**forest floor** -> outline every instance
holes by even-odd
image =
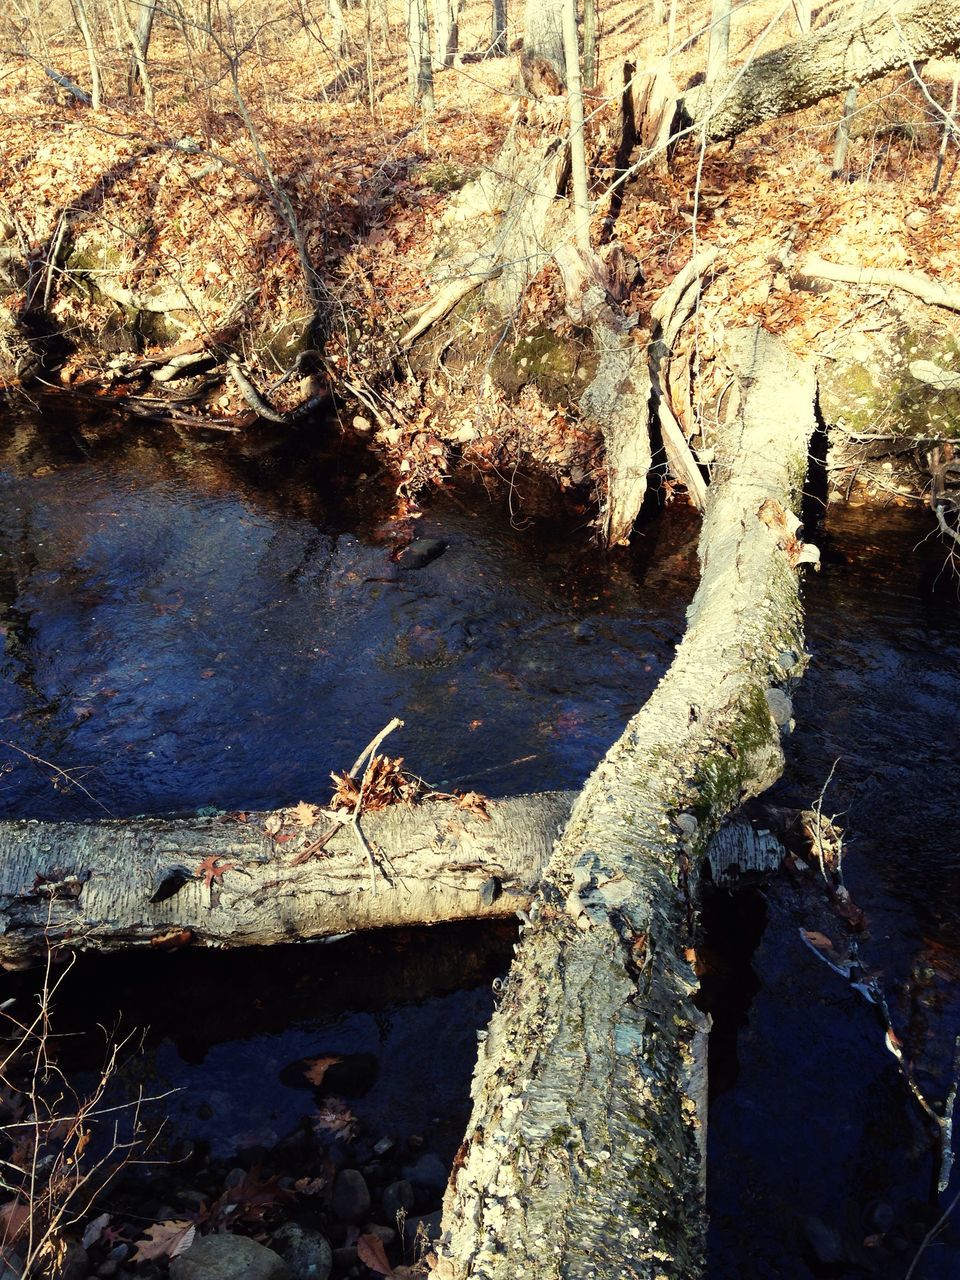
[[[571,335],[559,271],[550,263],[533,282],[497,354],[465,369],[397,346],[412,311],[429,300],[452,231],[443,218],[453,195],[494,159],[520,104],[518,56],[484,57],[490,22],[484,6],[469,4],[462,12],[459,65],[436,73],[436,110],[424,119],[406,101],[402,11],[376,14],[372,57],[363,57],[365,10],[347,10],[351,47],[343,61],[331,55],[329,22],[292,29],[288,18],[266,14],[259,28],[235,26],[229,45],[158,22],[150,61],[158,105],[152,117],[124,93],[125,69],[119,52],[105,58],[105,106],[95,113],[44,75],[44,63],[86,85],[88,77],[80,40],[69,30],[36,49],[7,50],[0,72],[0,239],[21,252],[20,271],[8,260],[3,302],[8,322],[46,300],[46,319],[63,339],[52,380],[75,393],[123,398],[159,394],[147,363],[131,377],[127,353],[143,359],[213,333],[223,334],[281,413],[333,385],[343,429],[371,439],[388,460],[408,498],[464,465],[492,474],[533,467],[591,502],[603,488],[598,434],[580,427],[570,387],[589,375],[553,355]],[[931,190],[943,123],[932,102],[949,102],[950,84],[928,67],[923,86],[904,72],[862,89],[843,177],[831,180],[830,165],[841,102],[831,100],[706,149],[686,144],[624,185],[620,209],[610,208],[624,62],[652,66],[665,53],[666,35],[624,2],[601,12],[601,64],[587,131],[596,245],[615,237],[641,269],[627,304],[645,333],[651,305],[696,249],[715,245],[720,253],[687,344],[694,347],[691,433],[723,396],[711,360],[726,328],[757,322],[825,367],[890,319],[878,313],[878,297],[843,285],[800,284],[784,267],[785,254],[922,272],[943,280],[959,277],[957,149],[950,147],[937,192]],[[226,378],[174,382],[185,418],[243,427],[254,420],[238,388]],[[793,15],[764,0],[734,11],[731,58],[736,65],[762,37],[764,49],[795,38]],[[684,6],[668,70],[680,87],[703,68],[708,5]],[[323,333],[317,332],[296,246],[270,195],[270,172],[287,197],[321,285]],[[184,309],[135,315],[91,286],[99,276],[141,297],[174,289]],[[532,367],[515,352],[521,335],[536,346]]]

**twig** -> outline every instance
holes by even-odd
[[[815,835],[817,854],[823,880],[827,880],[822,838],[822,808],[826,793],[840,760],[839,756],[833,763],[827,778],[824,783],[813,810],[816,816],[816,828]],[[838,859],[838,874],[841,885],[843,883],[842,872],[842,862]]]
[[[924,1238],[917,1251],[905,1276],[904,1280],[911,1280],[921,1257],[925,1251],[946,1224],[950,1216],[960,1201],[960,1192],[958,1192],[941,1216]]]
[[[26,750],[7,740],[0,740],[0,744],[22,755],[34,763],[52,769],[64,779],[68,785],[73,786],[80,790],[109,817],[113,817],[112,812],[75,778],[69,772],[50,762]]]
[[[396,729],[403,726],[403,720],[394,717],[368,745],[357,759],[350,771],[350,776],[356,778],[359,770],[369,760],[362,777],[358,797],[349,823],[362,853],[367,857],[371,868],[371,888],[373,893],[377,893],[376,874],[376,862],[373,852],[360,826],[360,819],[365,791],[369,774],[369,764],[372,764],[376,751],[385,738]],[[390,884],[389,877],[385,876]]]
[[[403,727],[404,721],[398,718],[393,718],[375,737],[367,746],[356,760],[349,772],[351,777],[357,778],[360,770],[366,762],[376,751],[386,737],[396,729]],[[361,784],[361,793],[363,786]]]

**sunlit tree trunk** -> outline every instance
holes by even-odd
[[[432,111],[434,106],[433,72],[426,0],[407,0],[407,38],[408,94],[411,103],[421,105],[425,112]]]
[[[133,26],[127,6],[127,0],[117,0],[117,6],[131,52],[128,74],[128,93],[133,96],[142,89],[146,111],[152,114],[154,110],[154,95],[152,82],[148,70],[147,57],[155,12],[156,0],[150,0],[141,7],[136,30]]]
[[[523,63],[526,69],[536,69],[538,80],[555,78],[557,84],[544,86],[558,93],[566,84],[566,75],[563,32],[563,0],[526,0],[524,16]]]
[[[492,23],[490,52],[494,55],[501,56],[507,52],[507,9],[506,0],[492,0]]]
[[[74,13],[86,50],[91,81],[91,104],[94,110],[100,109],[102,98],[102,80],[98,57],[86,7],[86,0],[71,0]]]
[[[713,0],[710,35],[706,73],[706,83],[711,83],[726,71],[729,59],[730,28],[731,16],[731,0]]]
[[[811,0],[793,0],[793,7],[799,30],[801,34],[807,34],[811,28]]]
[[[583,0],[583,88],[589,91],[596,86],[598,65],[597,28],[597,0]]]
[[[349,49],[349,41],[343,8],[339,0],[327,0],[327,8],[333,27],[333,47],[339,59],[347,56]]]
[[[590,250],[589,224],[590,216],[584,134],[584,115],[577,22],[576,0],[564,0],[562,13],[571,155],[571,181],[573,193],[574,233],[577,247],[585,252]]]
[[[458,17],[458,0],[434,0],[434,38],[435,46],[433,66],[436,70],[446,69],[453,66],[458,52],[459,30]]]

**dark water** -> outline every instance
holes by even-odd
[[[420,570],[404,571],[394,561],[401,533],[383,519],[393,495],[336,452],[335,426],[313,446],[276,439],[181,441],[126,425],[57,423],[9,415],[0,421],[0,623],[7,637],[0,686],[0,814],[54,817],[181,811],[203,806],[257,808],[329,796],[329,771],[347,768],[365,744],[396,714],[407,723],[386,745],[434,785],[477,786],[491,794],[578,785],[669,663],[694,585],[696,524],[680,509],[653,524],[632,556],[605,559],[590,550],[586,534],[560,536],[548,522],[514,530],[498,502],[449,496],[437,500],[416,524],[417,537],[445,539],[450,549]]]
[[[867,935],[859,944],[866,969],[878,973],[917,1083],[932,1103],[941,1105],[951,1084],[954,1037],[960,1033],[960,817],[956,786],[956,755],[960,739],[960,608],[957,586],[921,512],[831,514],[823,573],[806,587],[808,648],[813,658],[795,702],[798,728],[790,743],[788,773],[771,798],[789,806],[810,807],[837,762],[823,811],[838,814],[846,832],[845,878],[854,900],[867,914]],[[721,915],[716,928],[727,959],[740,947],[740,1027],[723,1026],[710,1129],[711,1277],[791,1277],[875,1275],[902,1277],[939,1210],[932,1194],[931,1128],[896,1069],[875,1010],[803,945],[798,930],[824,927],[809,889],[784,881]],[[922,1258],[914,1275],[933,1278],[960,1276],[957,1231],[953,1226]],[[835,920],[830,935],[840,943],[845,933]],[[940,1208],[960,1190],[956,1176]]]
[[[417,536],[446,539],[450,549],[419,571],[401,571],[394,558],[406,533],[388,520],[393,494],[339,450],[335,427],[311,444],[262,435],[243,441],[185,438],[93,420],[60,424],[10,415],[0,421],[0,623],[6,634],[0,697],[0,814],[50,817],[258,806],[325,797],[329,769],[345,767],[393,714],[408,720],[389,745],[429,780],[499,793],[578,784],[669,663],[694,583],[695,522],[679,511],[649,525],[629,556],[600,557],[565,522],[513,528],[502,504],[446,494],[417,523]],[[960,725],[960,613],[957,591],[921,512],[832,515],[823,572],[807,586],[809,671],[798,694],[788,773],[774,797],[784,805],[809,806],[838,761],[825,804],[847,829],[846,883],[869,920],[861,954],[881,980],[918,1084],[937,1105],[949,1089],[954,1036],[960,1031],[960,825],[955,784]],[[711,936],[730,979],[714,1042],[710,1143],[711,1277],[903,1276],[935,1216],[930,1126],[906,1091],[873,1010],[799,942],[799,927],[819,927],[807,888],[785,881],[715,910]],[[492,1009],[491,978],[510,962],[510,936],[465,928],[242,956],[188,954],[79,965],[63,989],[64,1033],[94,1023],[153,1026],[132,1077],[158,1089],[184,1087],[167,1104],[174,1125],[220,1153],[285,1136],[311,1106],[295,1064],[322,1054],[346,1054],[363,1080],[351,1102],[365,1141],[414,1133],[448,1160],[461,1133],[477,1032]],[[932,1280],[960,1275],[958,1239],[951,1226],[913,1273]]]

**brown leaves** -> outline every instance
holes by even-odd
[[[220,866],[220,855],[210,855],[205,858],[197,869],[195,875],[203,880],[204,885],[209,891],[215,883],[222,886],[224,873],[237,867],[237,863],[227,863]]]
[[[346,1103],[340,1099],[330,1098],[321,1106],[312,1119],[313,1130],[321,1137],[332,1137],[348,1142],[355,1136],[356,1120]]]
[[[317,1087],[322,1086],[324,1078],[330,1067],[343,1061],[341,1056],[329,1055],[331,1056],[322,1056],[306,1062],[304,1072],[305,1078],[313,1085]]]
[[[371,1233],[359,1236],[356,1243],[357,1254],[360,1261],[369,1268],[378,1274],[387,1277],[393,1277],[394,1271],[387,1259],[383,1243],[379,1237]]]
[[[455,797],[457,809],[467,812],[484,821],[490,821],[490,816],[486,808],[486,797],[475,791],[469,791]]]
[[[137,1263],[166,1258],[173,1258],[186,1251],[194,1241],[196,1230],[196,1223],[184,1220],[168,1220],[152,1226],[147,1229],[145,1236],[138,1241],[131,1262]]]
[[[315,825],[320,815],[319,807],[304,801],[302,801],[288,810],[289,819],[300,827],[309,828]]]
[[[402,757],[392,759],[386,756],[375,755],[367,766],[361,784],[347,772],[330,774],[335,787],[330,807],[335,810],[346,809],[354,810],[363,793],[362,812],[368,812],[379,810],[398,803],[413,805],[424,791],[420,781],[403,772],[404,761]]]

